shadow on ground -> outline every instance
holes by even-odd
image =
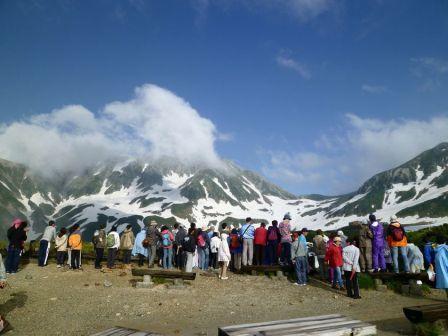
[[[28,298],[28,297],[25,291],[20,291],[10,294],[11,298],[8,299],[5,303],[0,305],[0,313],[3,318],[3,319],[7,321],[8,314],[14,310],[18,308],[20,308],[24,306]],[[13,326],[11,325],[7,322],[7,326],[4,331],[8,331],[13,329]]]

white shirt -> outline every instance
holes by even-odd
[[[221,235],[221,242],[220,246],[218,250],[218,261],[229,262],[230,262],[231,256],[227,240],[229,234],[223,233]]]
[[[353,269],[357,272],[360,272],[360,268],[359,263],[360,252],[358,248],[354,245],[350,245],[343,248],[343,271],[350,271],[350,273]]]
[[[115,244],[110,248],[114,248],[119,249],[120,245],[120,238],[118,233],[114,231],[109,233],[113,235],[115,239]]]
[[[52,226],[47,226],[45,229],[44,233],[41,240],[45,240],[49,242],[55,240],[56,236],[56,228]]]
[[[210,248],[212,253],[217,253],[219,248],[221,244],[221,239],[218,237],[212,237],[211,240],[210,244]]]

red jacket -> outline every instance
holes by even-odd
[[[257,245],[261,245],[265,246],[267,242],[267,232],[268,232],[266,228],[260,226],[255,230],[254,237],[254,244]]]
[[[325,261],[328,261],[330,267],[339,267],[343,266],[343,262],[342,251],[341,247],[334,245],[336,244],[331,244],[326,252]]]

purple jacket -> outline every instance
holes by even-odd
[[[375,222],[370,225],[370,229],[373,235],[372,243],[372,247],[377,249],[379,248],[383,248],[385,244],[384,235],[384,230],[382,224],[377,222]],[[377,223],[376,227],[372,224]]]

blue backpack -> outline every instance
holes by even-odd
[[[171,246],[171,242],[170,235],[168,233],[164,233],[166,234],[163,234],[162,239],[163,237],[162,244],[165,247]]]

